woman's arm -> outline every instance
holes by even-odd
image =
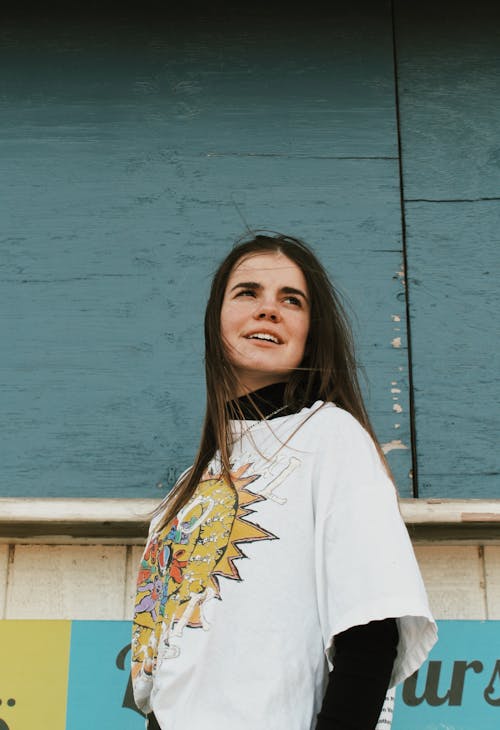
[[[396,620],[391,618],[378,621],[373,621],[365,625],[355,626],[335,636],[335,648],[334,667],[330,674],[328,684],[315,730],[374,730],[381,712],[391,675],[399,638]]]

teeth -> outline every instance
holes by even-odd
[[[257,339],[269,341],[278,344],[278,339],[275,337],[271,335],[263,333],[258,333],[248,336],[248,339]]]

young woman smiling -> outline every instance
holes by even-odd
[[[281,252],[250,255],[238,262],[229,276],[220,316],[220,327],[227,354],[240,384],[237,395],[241,395],[275,383],[286,381],[293,370],[299,367],[303,359],[310,322],[309,302],[305,278],[300,268]]]
[[[257,235],[233,248],[214,275],[205,318],[207,409],[198,453],[192,467],[184,473],[155,512],[139,571],[132,648],[132,677],[136,703],[147,716],[147,728],[167,730],[180,726],[213,730],[371,730],[390,727],[392,693],[386,691],[419,668],[436,639],[436,629],[406,529],[401,519],[391,474],[368,418],[359,387],[350,328],[335,290],[313,252],[297,238],[275,235]]]

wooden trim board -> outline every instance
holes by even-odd
[[[0,542],[52,542],[97,541],[104,544],[108,542],[139,543],[145,539],[150,516],[158,502],[152,499],[84,498],[0,498]],[[417,541],[446,541],[500,542],[500,500],[400,499],[401,512],[413,539]]]

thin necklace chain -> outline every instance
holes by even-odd
[[[288,407],[288,404],[285,404],[275,410],[263,419],[264,420],[268,420],[272,418],[272,417],[276,415],[280,412]]]
[[[267,416],[265,418],[258,420],[250,426],[245,430],[245,433],[247,433],[259,424],[263,422],[263,421],[267,421],[288,407],[288,404],[285,404],[280,407],[272,412]]]

